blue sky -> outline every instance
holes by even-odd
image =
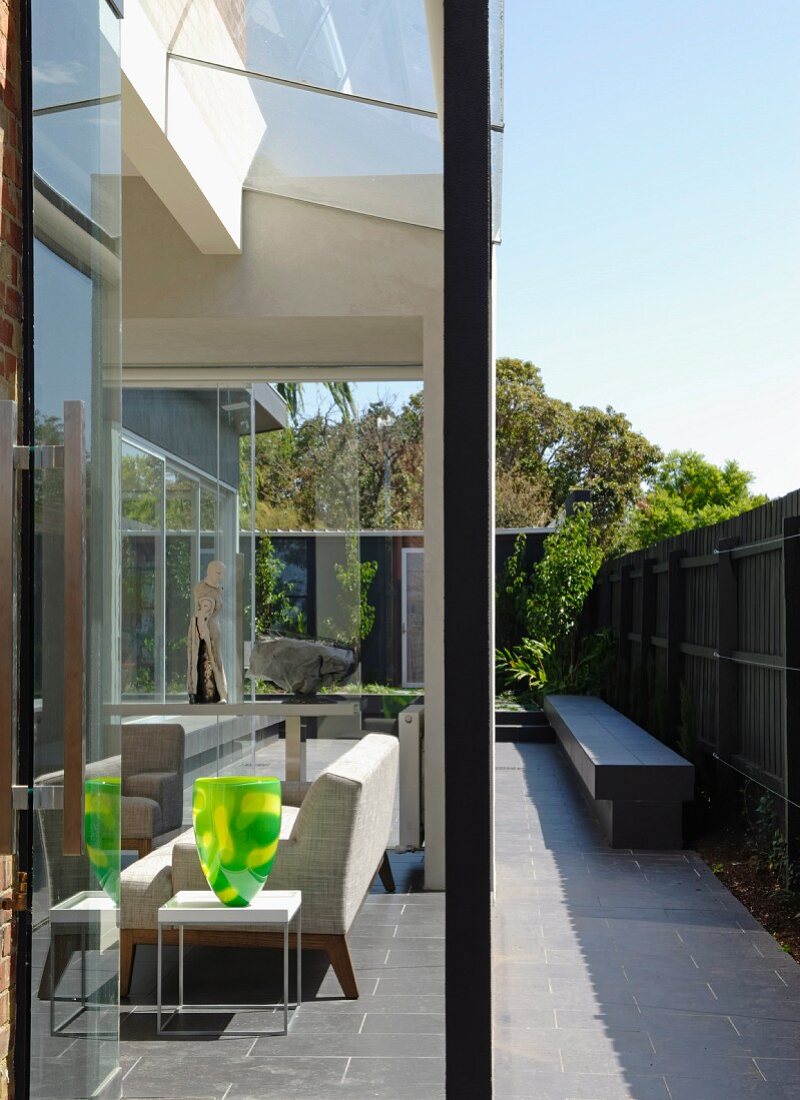
[[[635,427],[666,448],[696,448],[718,463],[731,456],[757,474],[757,488],[774,496],[800,486],[798,353],[800,349],[800,143],[798,139],[800,4],[794,0],[609,0],[506,0],[505,139],[502,245],[499,252],[497,354],[529,358],[540,365],[549,393],[577,404],[613,405],[627,413]]]

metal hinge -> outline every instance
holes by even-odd
[[[1,909],[7,911],[27,911],[28,905],[28,873],[20,870],[17,874],[17,882],[15,887],[12,891],[12,896],[8,898],[3,898],[0,904]]]

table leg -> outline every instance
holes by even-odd
[[[179,1009],[182,1009],[184,1004],[184,927],[180,924],[178,937],[179,939]]]
[[[289,982],[289,922],[288,919],[284,925],[283,987],[284,1006],[283,1010],[284,1024],[284,1034],[288,1036],[288,1004]]]
[[[55,942],[56,938],[52,921],[50,923],[50,952],[48,957],[49,969],[50,1010],[50,1029],[51,1035],[56,1035],[55,1024],[55,977],[54,975],[56,962],[55,955]]]
[[[80,940],[81,944],[81,1003],[82,1007],[86,1006],[87,971],[86,964],[86,932],[85,927],[82,927]]]
[[[285,717],[285,775],[287,781],[306,782],[306,743],[302,738],[302,720],[298,715]]]
[[[159,921],[157,927],[157,1033],[161,1033],[162,1009],[162,931],[161,922]]]
[[[298,909],[297,916],[296,947],[296,952],[297,976],[296,1005],[298,1008],[302,1000],[302,939],[301,916],[301,910]]]

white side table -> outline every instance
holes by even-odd
[[[113,1035],[91,1030],[86,1032],[66,1031],[70,1024],[90,1009],[108,1011],[109,1003],[91,1001],[87,991],[87,967],[86,958],[90,933],[101,955],[109,949],[116,949],[118,942],[118,906],[104,891],[85,890],[73,895],[50,909],[50,954],[49,958],[50,990],[50,1035],[65,1034],[88,1038],[113,1038]],[[80,938],[80,996],[57,995],[55,975],[56,963],[56,941],[58,933],[70,933]],[[56,1003],[71,1003],[80,1006],[60,1023],[56,1022]]]
[[[210,890],[181,891],[158,909],[157,948],[157,1030],[160,1034],[180,1011],[233,1008],[238,1009],[254,1009],[274,1007],[270,1005],[201,1005],[185,1006],[184,1001],[184,927],[221,929],[257,925],[284,925],[283,963],[283,1035],[289,1034],[289,925],[296,917],[297,984],[295,1006],[295,1012],[301,1003],[301,957],[302,941],[301,918],[301,891],[263,891],[246,907],[229,907],[220,902]],[[173,1008],[162,1027],[162,931],[164,927],[177,928],[179,953],[178,996],[179,1004]],[[186,1030],[170,1029],[170,1034],[200,1035],[217,1033]]]

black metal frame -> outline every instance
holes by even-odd
[[[20,0],[22,191],[22,363],[18,387],[22,442],[30,446],[34,441],[33,216],[33,138],[31,0]],[[18,655],[17,696],[18,704],[17,782],[31,788],[33,779],[34,717],[33,695],[34,657],[33,558],[34,534],[33,477],[21,478],[19,492],[20,558],[18,568]],[[31,1040],[30,1020],[32,933],[31,912],[29,908],[14,915],[17,922],[14,966],[17,1009],[14,1022],[13,1065],[14,1095],[21,1098],[29,1097]],[[33,822],[32,799],[29,793],[28,813],[18,814],[17,849],[17,869],[31,876],[33,855]]]
[[[444,658],[446,878],[446,1065],[448,1097],[482,1100],[493,1096],[492,1018],[493,716],[493,372],[491,356],[491,186],[489,0],[444,0]]]

